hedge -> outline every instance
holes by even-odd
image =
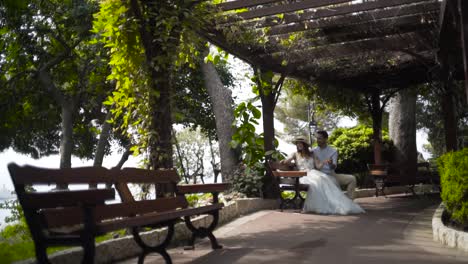
[[[465,148],[459,151],[447,153],[438,158],[438,169],[441,180],[441,184],[442,192],[441,197],[445,205],[453,220],[462,225],[468,225],[468,148]]]

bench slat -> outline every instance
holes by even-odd
[[[7,165],[14,184],[52,184],[57,183],[61,184],[72,183],[82,184],[95,183],[112,183],[112,179],[108,173],[108,169],[101,167],[90,167],[68,168],[57,169],[41,168],[28,165],[21,166],[11,163]]]
[[[147,200],[131,202],[102,205],[97,205],[95,209],[95,221],[98,222],[113,219],[119,217],[126,217],[156,212],[160,212],[177,209],[178,208],[186,208],[188,204],[184,197],[178,196],[179,197],[160,198],[153,200]],[[67,208],[61,208],[44,210],[41,214],[42,214],[49,228],[54,228],[79,224],[83,222],[83,213],[81,207],[69,207]]]
[[[216,203],[218,204],[209,205],[201,207],[167,211],[158,213],[151,213],[139,216],[129,218],[125,219],[120,219],[112,221],[104,222],[98,224],[97,227],[98,232],[108,232],[118,230],[123,228],[145,226],[157,223],[161,223],[165,221],[170,221],[181,217],[202,214],[212,211],[221,209],[224,205],[221,203]]]
[[[81,204],[94,205],[99,204],[103,204],[105,200],[111,200],[115,198],[115,193],[114,189],[93,189],[89,190],[75,190],[71,191],[67,190],[62,191],[46,192],[43,193],[39,192],[24,193],[22,200],[22,206],[29,208],[51,208],[65,206],[75,206]]]
[[[165,169],[151,170],[136,168],[125,168],[121,169],[111,169],[110,172],[115,171],[113,170],[118,170],[118,178],[119,182],[145,183],[173,183],[173,182],[177,183],[180,179],[177,173],[174,169]]]
[[[275,177],[292,177],[290,178],[296,177],[300,177],[307,176],[307,171],[274,171],[272,172]]]
[[[150,170],[135,168],[114,169],[110,170],[103,167],[86,167],[66,168],[56,169],[35,167],[30,165],[20,166],[12,163],[7,165],[14,184],[85,184],[126,182],[139,183],[165,183],[178,182],[179,178],[176,171],[172,169],[162,170]],[[115,170],[119,170],[116,178]]]

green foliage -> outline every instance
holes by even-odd
[[[259,161],[263,160],[264,156],[264,152],[263,148],[264,144],[264,140],[262,136],[255,133],[255,125],[259,124],[258,120],[260,119],[261,115],[261,111],[254,106],[251,102],[241,102],[234,111],[234,115],[237,120],[239,120],[237,125],[235,134],[233,136],[231,143],[231,147],[235,149],[236,148],[241,147],[243,154],[243,159],[244,163],[248,166],[252,166]]]
[[[7,200],[0,204],[0,209],[10,210],[10,216],[5,218],[6,226],[1,226],[0,237],[0,255],[5,263],[9,263],[20,260],[33,257],[34,255],[34,244],[24,217],[23,211],[18,201],[19,200]]]
[[[0,204],[0,209],[6,210],[10,210],[10,216],[6,217],[5,220],[6,223],[12,223],[24,220],[24,213],[18,200],[14,199],[15,200],[6,200],[1,203]]]
[[[271,151],[266,153],[264,150],[264,139],[263,134],[256,134],[254,124],[258,125],[258,121],[261,117],[261,112],[250,102],[243,102],[234,110],[234,115],[237,121],[236,130],[230,143],[233,148],[241,148],[243,165],[238,169],[233,178],[233,189],[250,197],[257,197],[262,195],[261,190],[263,186],[265,171],[264,163],[266,155],[271,155],[272,159],[279,160],[284,157],[279,151]],[[279,141],[275,140],[274,145],[276,150]]]
[[[363,125],[359,125],[351,128],[338,128],[329,136],[329,144],[337,148],[339,155],[337,171],[339,173],[358,173],[367,171],[366,164],[374,162],[374,154],[372,142],[372,136],[373,132],[372,128]],[[382,131],[383,145],[382,152],[384,160],[390,162],[393,144],[390,140],[387,131]]]
[[[146,63],[144,50],[138,29],[138,22],[129,15],[129,1],[103,1],[100,5],[100,11],[95,16],[93,23],[93,32],[100,35],[99,41],[109,50],[110,60],[109,64],[112,70],[108,78],[110,80],[115,80],[117,85],[116,89],[104,104],[112,107],[113,118],[111,122],[115,123],[118,118],[122,119],[121,130],[130,133],[127,128],[131,127],[143,137],[147,135],[145,130],[141,128],[146,124],[142,120],[148,119],[150,115],[148,106],[149,90],[148,92],[149,80],[148,68],[145,67]],[[138,155],[138,148],[134,148],[134,152]],[[135,115],[142,118],[134,120]]]
[[[60,147],[61,113],[63,106],[69,106],[73,112],[73,154],[81,158],[92,158],[96,138],[95,127],[91,121],[99,119],[95,112],[100,112],[102,100],[110,86],[106,79],[108,69],[106,55],[100,52],[102,46],[90,44],[94,36],[90,31],[92,24],[92,15],[98,8],[97,1],[48,1],[33,0],[29,1],[18,1],[17,5],[0,6],[0,23],[2,27],[0,38],[1,55],[0,70],[3,74],[0,80],[0,103],[2,107],[0,114],[0,149],[11,147],[16,151],[38,158],[57,153]]]
[[[438,157],[446,152],[445,137],[444,121],[446,114],[443,110],[442,103],[443,93],[440,88],[442,84],[436,82],[417,86],[419,95],[418,95],[416,107],[416,113],[417,129],[423,129],[427,132],[429,144],[424,146],[425,150],[432,154],[433,157]],[[466,96],[464,96],[465,90],[464,81],[454,82],[453,89],[454,96],[452,97],[453,101],[453,108],[458,124],[457,123],[458,146],[460,149],[468,146],[468,106]]]
[[[248,197],[262,197],[262,191],[264,176],[264,166],[262,162],[258,162],[249,166],[242,166],[237,169],[234,173],[231,184],[232,185],[232,189],[236,191],[246,195]]]
[[[195,207],[205,205],[210,202],[212,201],[212,197],[211,193],[194,193],[196,194],[191,194],[185,195],[186,198],[190,207]]]
[[[453,220],[465,226],[468,225],[468,148],[463,149],[455,152],[450,152],[443,155],[438,159],[438,168],[441,179],[441,184],[442,192],[441,197]]]
[[[153,118],[163,111],[166,107],[174,105],[173,98],[179,101],[175,103],[176,109],[173,119],[187,126],[191,123],[198,123],[209,133],[213,132],[214,120],[208,99],[198,67],[201,55],[205,43],[195,33],[206,13],[206,3],[197,4],[193,1],[155,1],[149,2],[139,1],[139,8],[131,7],[130,1],[115,1],[110,0],[101,2],[101,7],[94,24],[94,32],[99,33],[101,37],[100,41],[109,49],[111,60],[112,73],[108,78],[117,82],[116,91],[106,101],[106,105],[112,105],[114,118],[112,122],[119,117],[122,121],[120,129],[135,141],[132,150],[136,155],[147,150],[151,142],[158,142],[158,136],[154,133],[159,121]],[[168,97],[166,102],[157,102],[160,96]],[[201,107],[201,113],[191,110]]]
[[[27,259],[35,256],[34,249],[34,244],[32,240],[19,242],[11,242],[0,237],[0,256],[2,256],[1,263],[12,263],[16,261]]]
[[[265,156],[264,147],[264,139],[262,136],[255,133],[255,128],[254,124],[258,125],[258,121],[261,116],[261,112],[250,102],[243,102],[234,110],[234,115],[238,122],[235,132],[230,143],[232,148],[240,148],[242,152],[242,160],[245,165],[237,170],[233,178],[233,189],[250,197],[261,196],[262,180],[265,170],[263,164]]]
[[[284,130],[279,132],[282,138],[302,136],[308,138],[309,134],[304,132],[309,130],[309,121],[315,121],[317,128],[332,132],[337,126],[338,121],[340,117],[339,112],[336,112],[335,109],[328,107],[328,104],[320,100],[316,100],[315,96],[310,97],[306,94],[302,93],[302,83],[296,80],[287,79],[283,86],[285,92],[284,96],[280,97],[278,106],[275,109],[275,117],[285,125]]]

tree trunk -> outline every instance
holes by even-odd
[[[374,164],[382,164],[382,111],[380,103],[380,93],[377,91],[371,95],[371,112],[373,124],[373,134],[374,156]]]
[[[71,168],[71,160],[73,145],[73,103],[68,100],[64,100],[61,106],[62,111],[61,116],[62,121],[61,122],[61,131],[62,133],[60,139],[60,151],[59,149],[60,157],[60,168]],[[65,184],[57,184],[56,189],[67,189],[69,185]]]
[[[171,136],[172,126],[172,118],[171,114],[172,96],[171,75],[172,64],[175,60],[171,54],[177,48],[180,37],[180,25],[174,26],[169,34],[175,41],[169,45],[164,47],[164,43],[160,43],[153,41],[153,36],[157,35],[155,31],[159,29],[149,25],[156,25],[160,7],[158,4],[166,5],[167,3],[157,1],[151,4],[132,0],[130,2],[131,6],[131,10],[140,23],[139,28],[140,37],[145,50],[145,55],[151,78],[149,100],[151,115],[151,122],[149,126],[150,136],[148,144],[150,155],[150,167],[154,169],[161,168],[173,168]],[[153,14],[147,17],[143,15],[142,9]],[[155,65],[158,60],[159,62]]]
[[[261,80],[270,82],[271,91],[264,92],[261,88],[260,95],[262,106],[262,114],[264,134],[264,149],[265,153],[275,150],[274,141],[275,137],[274,128],[274,111],[276,103],[275,101],[277,93],[277,89],[273,89],[274,85],[273,86],[272,80],[265,80]],[[278,186],[276,178],[271,175],[267,169],[264,180],[263,191],[263,196],[266,198],[279,198],[280,192]],[[271,155],[266,155],[265,162],[271,159]],[[281,78],[281,82],[285,79]],[[260,84],[256,84],[260,87]]]
[[[160,71],[154,71],[153,76],[153,81],[156,87],[152,89],[156,92],[159,91],[159,96],[154,95],[150,97],[150,104],[152,115],[151,126],[150,131],[154,131],[150,138],[149,147],[150,145],[151,164],[153,169],[162,168],[173,168],[173,163],[172,156],[173,154],[171,138],[172,124],[171,108],[172,102],[172,92],[170,78],[171,74],[167,71],[166,72]],[[160,78],[165,75],[164,79]]]
[[[94,161],[93,166],[97,167],[101,167],[103,162],[103,160],[105,153],[105,148],[108,142],[111,128],[111,124],[107,121],[111,119],[112,115],[111,111],[109,110],[105,117],[102,127],[98,142],[96,149],[96,152]]]
[[[131,149],[130,151],[130,146],[128,146],[125,151],[122,155],[121,158],[118,163],[115,167],[112,168],[115,169],[121,169],[124,164],[128,159],[129,157],[132,153]]]
[[[73,114],[75,103],[74,98],[68,98],[63,94],[61,90],[56,87],[46,67],[39,70],[39,79],[43,86],[50,91],[53,95],[55,100],[61,107],[61,127],[60,148],[59,152],[60,154],[60,168],[71,168],[71,159],[73,144]],[[57,184],[56,189],[67,189],[69,185],[65,184]]]
[[[182,175],[184,179],[186,184],[190,183],[189,182],[188,176],[184,166],[183,158],[180,149],[180,145],[179,147],[178,141],[176,136],[175,131],[173,131],[175,147],[176,147],[176,153],[180,164],[180,168],[182,171]]]
[[[232,176],[240,160],[238,150],[232,149],[230,145],[234,131],[232,125],[234,121],[233,103],[231,91],[224,86],[214,66],[210,61],[206,63],[202,63],[201,67],[204,77],[206,87],[211,99],[215,116],[217,136],[218,134],[222,181],[226,182],[230,182]]]
[[[61,117],[62,121],[61,126],[62,134],[60,138],[60,168],[71,168],[71,159],[73,144],[73,124],[72,120],[73,116],[72,110],[73,108],[72,104],[65,100],[61,107],[62,109]]]
[[[399,169],[399,172],[404,178],[409,180],[415,177],[416,173],[417,154],[416,141],[416,117],[415,113],[416,109],[416,95],[414,91],[410,89],[404,89],[396,94],[396,97],[391,99],[390,108],[389,127],[390,137],[393,141],[395,147],[394,158],[395,163]]]
[[[105,153],[105,149],[106,145],[108,142],[111,128],[111,124],[107,122],[107,121],[111,119],[112,115],[111,111],[109,110],[105,117],[97,145],[96,150],[93,166],[96,167],[102,167],[103,160]],[[92,183],[94,184],[89,184],[89,188],[97,188],[97,183]]]

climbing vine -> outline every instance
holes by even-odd
[[[149,1],[127,0],[121,1],[107,0],[101,2],[100,11],[95,17],[93,33],[99,34],[99,41],[105,44],[111,58],[112,73],[108,78],[116,82],[116,88],[112,95],[107,100],[106,104],[112,106],[114,116],[111,123],[118,119],[122,119],[121,129],[135,141],[133,152],[137,154],[158,144],[159,134],[161,125],[157,115],[166,107],[170,107],[172,98],[171,83],[178,68],[187,65],[195,67],[196,58],[199,57],[200,38],[196,34],[196,29],[201,26],[201,18],[207,16],[207,2],[195,5],[196,1]],[[163,93],[165,99],[160,100]]]

